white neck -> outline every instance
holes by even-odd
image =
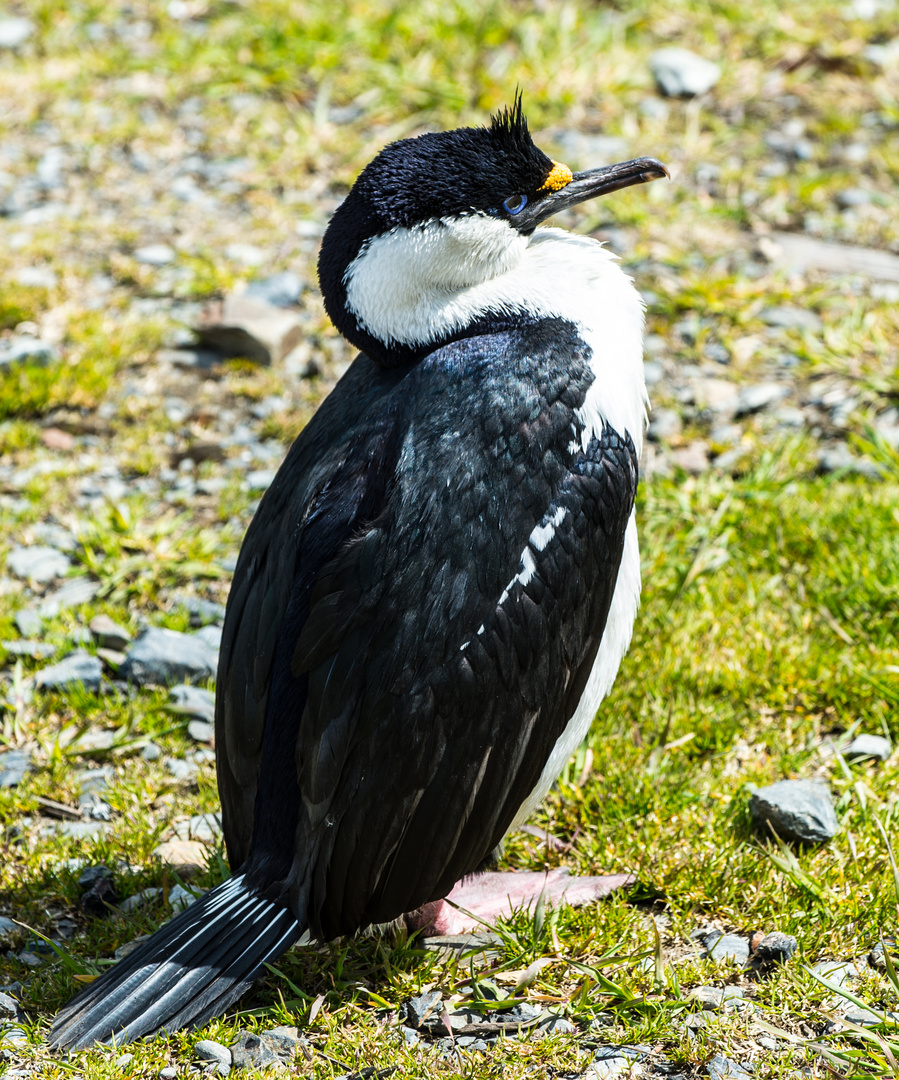
[[[429,223],[412,229],[398,228],[367,243],[346,272],[347,305],[367,332],[387,344],[422,345],[447,339],[486,314],[525,311],[538,317],[559,317],[574,323],[591,352],[594,380],[579,416],[584,428],[578,434],[584,446],[606,421],[620,433],[629,432],[640,455],[647,403],[642,364],[643,304],[631,281],[619,267],[616,257],[592,239],[549,228],[536,230],[531,237],[523,237],[502,220],[474,215]]]

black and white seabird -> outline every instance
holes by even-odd
[[[318,267],[327,312],[341,333],[362,351],[290,450],[245,537],[228,602],[217,683],[217,771],[231,876],[69,1002],[54,1022],[49,1040],[55,1047],[81,1047],[200,1025],[233,1004],[268,963],[296,941],[330,939],[410,914],[411,925],[440,922],[440,901],[450,894],[466,907],[465,878],[484,867],[507,833],[534,810],[590,726],[630,640],[641,583],[633,506],[647,402],[642,366],[643,303],[614,256],[595,240],[539,226],[559,209],[667,174],[651,157],[575,174],[538,150],[529,134],[519,98],[489,126],[428,134],[389,145],[365,168],[329,224]],[[491,879],[492,898],[514,894],[515,884]]]

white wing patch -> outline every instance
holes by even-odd
[[[519,570],[506,586],[498,600],[497,605],[503,605],[517,582],[526,588],[537,572],[536,562],[531,548],[538,552],[543,552],[555,534],[556,530],[568,513],[567,508],[561,506],[552,512],[546,514],[538,525],[533,528],[528,540],[528,545],[523,551],[520,557]],[[478,637],[485,632],[485,625],[481,624],[476,633]],[[459,651],[463,651],[471,644],[469,639],[461,645]]]
[[[534,528],[529,539],[529,545],[535,548],[538,552],[542,552],[555,534],[556,529],[564,519],[567,513],[567,508],[560,507],[549,518],[545,516],[542,522]]]
[[[567,508],[559,507],[553,512],[544,516],[542,520],[532,531],[528,540],[528,545],[521,554],[519,570],[503,591],[498,601],[498,605],[503,604],[516,583],[520,583],[524,588],[528,585],[536,573],[536,563],[531,549],[542,552],[555,534],[556,529],[564,519],[567,513]]]

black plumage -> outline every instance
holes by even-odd
[[[539,779],[550,753],[578,706],[600,645],[615,587],[637,481],[636,451],[629,435],[606,425],[584,438],[583,406],[596,376],[579,327],[561,318],[486,311],[436,344],[398,352],[371,338],[344,309],[346,268],[370,237],[435,215],[425,183],[473,213],[487,213],[510,189],[537,192],[553,163],[532,144],[518,104],[489,128],[427,136],[391,147],[363,173],[328,233],[321,258],[323,295],[336,324],[365,348],[294,444],[247,531],[229,596],[217,683],[217,766],[228,858],[235,874],[75,998],[60,1014],[49,1037],[55,1046],[80,1046],[202,1023],[235,1001],[267,962],[306,933],[322,941],[390,920],[442,897],[494,851]]]

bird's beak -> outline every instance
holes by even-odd
[[[580,203],[626,187],[649,182],[670,175],[665,165],[655,158],[645,157],[573,174],[571,180],[563,187],[528,205],[515,222],[516,228],[523,232],[530,232],[539,224],[558,212]]]

